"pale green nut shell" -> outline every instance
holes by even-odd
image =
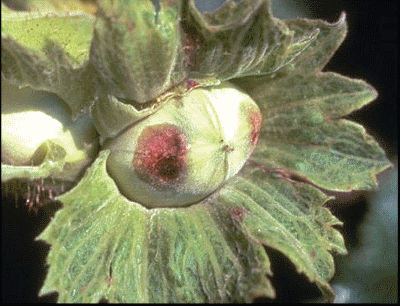
[[[51,140],[55,143],[60,145],[67,150],[66,162],[75,162],[85,158],[85,151],[78,148],[74,141],[74,137],[70,129],[65,129],[61,122],[42,112],[38,111],[27,111],[25,112],[1,115],[2,125],[1,131],[2,145],[2,156],[12,165],[29,165],[31,159],[41,144],[47,140]]]
[[[261,124],[261,112],[250,96],[228,82],[219,85],[195,89],[183,97],[171,99],[159,111],[127,129],[122,134],[105,144],[105,148],[112,150],[107,161],[107,170],[114,179],[122,194],[128,198],[149,208],[185,206],[199,202],[211,194],[239,171],[255,148]]]
[[[69,110],[64,101],[54,95],[47,94],[43,92],[34,90],[28,87],[19,88],[2,79],[2,103],[1,126],[1,141],[2,163],[15,166],[28,166],[33,165],[33,157],[38,154],[42,144],[49,140],[65,149],[66,153],[65,162],[73,164],[87,159],[89,153],[97,142],[98,137],[90,118],[86,115],[79,118],[73,123],[70,117]]]

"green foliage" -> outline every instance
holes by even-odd
[[[2,66],[2,76],[18,85],[29,85],[36,89],[46,90],[58,94],[70,106],[74,113],[80,112],[82,104],[87,104],[94,98],[93,80],[91,80],[91,69],[87,64],[89,56],[95,18],[93,15],[80,10],[74,10],[75,6],[70,10],[62,5],[52,5],[64,1],[40,1],[41,3],[38,8],[34,6],[30,8],[31,12],[18,12],[9,10],[2,2],[2,44],[1,48]],[[83,9],[78,4],[78,9]]]
[[[275,292],[269,278],[273,271],[263,245],[279,250],[292,261],[299,273],[304,273],[311,282],[315,282],[327,300],[334,295],[329,282],[334,273],[333,253],[346,254],[343,238],[335,226],[342,223],[323,206],[330,198],[318,188],[336,191],[376,188],[376,174],[391,166],[383,151],[361,125],[340,118],[372,101],[377,92],[366,83],[321,70],[346,36],[345,15],[335,24],[303,19],[281,21],[274,18],[267,0],[227,2],[217,12],[202,14],[197,11],[193,1],[163,0],[157,13],[150,0],[122,1],[99,1],[99,5],[89,9],[78,1],[67,1],[69,8],[62,6],[60,1],[41,1],[46,10],[27,1],[30,12],[11,11],[2,4],[2,77],[16,84],[54,92],[66,101],[75,116],[91,107],[95,125],[102,137],[112,137],[121,129],[153,113],[171,98],[184,95],[191,89],[189,85],[203,86],[229,80],[247,92],[257,103],[263,115],[259,144],[241,172],[210,197],[190,207],[148,209],[123,197],[106,170],[107,150],[102,150],[74,189],[57,198],[64,204],[39,238],[52,245],[48,258],[49,272],[39,295],[55,291],[59,292],[59,302],[98,302],[102,297],[111,302],[211,302],[249,301],[258,296],[275,297]],[[2,164],[2,171],[13,172],[12,177],[34,177],[38,169],[21,168]],[[52,175],[51,157],[43,161],[40,177]],[[57,167],[63,168],[62,157],[57,159]]]

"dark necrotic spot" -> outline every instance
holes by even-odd
[[[180,170],[179,160],[175,157],[169,157],[161,160],[159,162],[157,166],[159,176],[165,179],[166,180],[176,180],[179,176]]]

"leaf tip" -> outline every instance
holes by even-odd
[[[346,12],[343,11],[343,13],[342,11],[338,21],[334,24],[338,25],[345,24],[346,22],[346,16],[347,18]]]

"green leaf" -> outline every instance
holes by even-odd
[[[321,29],[320,34],[309,48],[294,60],[291,67],[282,69],[275,74],[258,77],[247,77],[234,80],[234,82],[248,92],[258,103],[263,115],[262,131],[260,137],[260,142],[252,157],[254,161],[272,169],[283,169],[323,188],[336,191],[350,191],[354,189],[372,189],[377,187],[376,175],[391,166],[384,152],[362,126],[340,118],[360,108],[377,97],[377,91],[364,81],[352,79],[333,73],[323,73],[319,71],[344,39],[347,27],[342,14],[341,20],[332,25],[321,21],[299,20],[287,21],[289,25],[309,29],[319,25]]]
[[[2,35],[19,43],[24,47],[40,54],[45,46],[47,40],[53,40],[59,42],[61,46],[68,55],[71,60],[71,64],[73,68],[81,66],[89,57],[89,52],[92,28],[93,17],[82,12],[43,11],[25,12],[16,12],[5,9],[2,22]]]
[[[362,126],[347,120],[339,121],[327,121],[316,126],[312,127],[301,124],[273,131],[267,136],[271,136],[269,140],[262,139],[259,144],[251,159],[259,163],[268,165],[273,169],[284,169],[294,174],[298,174],[307,180],[325,189],[337,191],[343,191],[375,189],[377,185],[376,175],[392,165],[387,159],[384,152]]]
[[[338,191],[350,191],[354,189],[369,189],[377,187],[376,175],[391,165],[385,156],[384,152],[361,125],[345,120],[337,120],[342,116],[360,108],[375,98],[377,93],[371,86],[362,81],[350,79],[333,73],[319,73],[308,75],[283,75],[269,80],[261,79],[252,83],[244,82],[240,84],[259,103],[263,116],[262,130],[259,144],[251,159],[262,164],[269,164],[272,169],[282,168],[302,176],[311,182],[326,189]]]
[[[343,12],[340,18],[336,23],[331,24],[321,20],[300,19],[286,20],[283,21],[288,28],[293,32],[294,39],[298,39],[313,31],[318,33],[317,37],[311,41],[309,46],[296,57],[290,64],[283,67],[277,71],[264,76],[259,76],[255,75],[246,77],[242,77],[234,80],[234,83],[244,87],[249,91],[257,95],[258,91],[262,91],[267,82],[279,80],[285,86],[291,86],[297,84],[294,82],[289,83],[286,78],[290,77],[301,78],[311,74],[313,78],[317,76],[338,48],[343,41],[347,33],[346,15]],[[270,87],[275,86],[275,92],[278,88],[276,83],[272,83]]]
[[[57,94],[66,101],[74,113],[80,111],[82,107],[93,99],[93,82],[90,78],[92,72],[87,65],[94,23],[94,16],[82,11],[63,11],[57,6],[51,10],[51,4],[45,5],[48,9],[44,11],[19,12],[10,10],[2,3],[2,76],[13,83],[22,86],[29,85],[36,89],[46,90]]]
[[[91,55],[91,62],[100,78],[101,85],[109,95],[139,103],[147,102],[155,98],[171,87],[183,81],[186,76],[183,65],[183,53],[180,34],[180,20],[181,0],[160,1],[160,10],[156,12],[151,0],[125,1],[101,1],[100,5],[99,16],[95,26],[95,33],[92,44]]]
[[[328,282],[333,276],[334,270],[334,264],[332,256],[329,252],[347,254],[342,235],[331,226],[342,224],[339,220],[330,213],[328,209],[321,206],[331,198],[314,187],[301,183],[293,183],[258,165],[251,163],[234,181],[222,189],[217,203],[230,211],[236,218],[237,223],[250,238],[261,244],[267,245],[280,251],[292,261],[299,272],[306,274],[310,281],[315,282],[328,299],[333,297],[333,292]]]
[[[347,33],[346,13],[342,13],[338,21],[332,24],[325,21],[319,20],[301,19],[283,20],[290,30],[295,31],[296,35],[302,37],[306,33],[313,30],[318,29],[318,38],[311,42],[310,46],[293,61],[291,67],[287,67],[292,73],[296,72],[304,74],[308,72],[319,71],[324,67],[342,43]]]
[[[369,103],[377,97],[377,93],[373,87],[361,80],[351,79],[332,72],[323,73],[319,72],[311,74],[283,74],[272,79],[268,78],[241,79],[239,83],[236,79],[235,83],[238,84],[248,92],[254,100],[258,101],[267,121],[264,127],[270,129],[278,126],[277,121],[282,128],[299,119],[317,123],[325,118],[339,118],[348,114],[360,108]]]
[[[229,210],[206,202],[183,209],[156,209],[148,210],[136,203],[130,202],[120,195],[114,181],[107,175],[105,163],[109,151],[103,151],[85,176],[74,189],[59,198],[64,204],[64,208],[57,212],[53,221],[38,238],[53,244],[48,259],[50,270],[40,294],[42,295],[53,291],[59,291],[59,302],[97,302],[104,297],[110,302],[204,302],[251,301],[255,296],[264,295],[274,297],[274,292],[265,274],[271,274],[269,260],[260,244],[255,244],[236,228]]]
[[[257,75],[270,73],[279,69],[286,65],[307,48],[316,37],[319,31],[316,27],[302,31],[301,35],[287,27],[285,23],[272,17],[269,2],[264,0],[251,1],[247,0],[237,3],[228,0],[217,12],[202,14],[196,10],[194,1],[188,1],[188,5],[184,7],[183,16],[183,23],[186,60],[190,71],[189,76],[194,79],[212,77],[223,80],[251,75]]]

